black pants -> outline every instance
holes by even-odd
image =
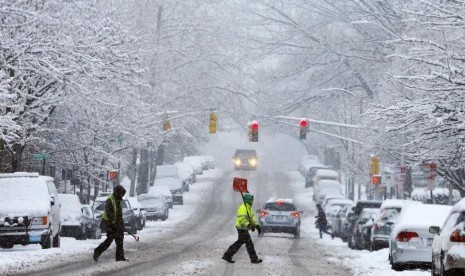
[[[105,251],[106,251],[113,241],[114,240],[116,244],[116,260],[124,260],[124,251],[123,247],[124,233],[124,226],[119,225],[115,226],[116,225],[110,225],[109,223],[105,223],[106,231],[106,238],[96,249],[95,247],[94,253],[98,256],[99,256]]]
[[[246,246],[247,251],[252,262],[253,261],[258,259],[258,258],[254,248],[254,246],[248,230],[245,230],[237,229],[238,233],[238,237],[237,241],[232,244],[227,250],[224,254],[224,257],[228,259],[232,259],[233,255],[240,249],[243,244],[247,245]]]

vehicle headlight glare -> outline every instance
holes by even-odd
[[[241,160],[239,159],[235,159],[234,163],[235,161],[235,165],[240,166],[241,164]]]
[[[258,161],[254,158],[252,159],[250,159],[249,164],[250,162],[251,166],[256,166],[257,162]]]

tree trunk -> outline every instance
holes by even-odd
[[[149,173],[149,156],[148,149],[145,148],[140,150],[140,162],[138,175],[136,192],[138,195],[149,192],[148,191]]]
[[[24,147],[19,143],[17,143],[13,145],[12,172],[22,171],[22,156]]]

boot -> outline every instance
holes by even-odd
[[[263,262],[262,261],[262,259],[254,259],[256,260],[251,260],[251,263],[256,264]]]
[[[224,256],[221,258],[229,263],[235,263],[234,259],[233,261],[232,258],[229,258],[225,256]]]
[[[130,260],[124,257],[122,258],[116,259],[116,261],[128,261]]]

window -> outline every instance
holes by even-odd
[[[264,210],[277,211],[295,211],[296,209],[294,205],[289,203],[284,203],[280,204],[276,203],[266,203]]]
[[[451,214],[450,215],[444,225],[442,230],[440,231],[446,231],[448,232],[454,228],[454,226],[463,221],[464,213],[455,212]],[[461,217],[461,221],[460,219]]]

